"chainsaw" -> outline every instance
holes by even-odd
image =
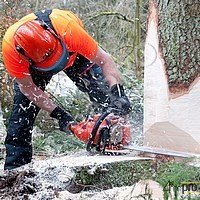
[[[116,152],[123,149],[123,146],[129,144],[131,140],[131,131],[130,126],[123,117],[114,115],[112,111],[112,109],[107,109],[104,113],[95,115],[96,116],[90,117],[89,117],[78,124],[78,126],[74,126],[72,125],[70,129],[72,130],[75,136],[76,137],[80,140],[87,144],[86,146],[86,150],[90,152],[91,151],[95,148],[96,151],[105,154],[109,151],[110,152]]]
[[[179,157],[184,158],[193,157],[194,155],[190,153],[174,151],[161,148],[150,147],[146,146],[140,146],[131,144],[131,125],[126,122],[125,118],[113,114],[113,110],[109,108],[103,113],[96,115],[92,117],[89,117],[78,124],[78,126],[75,125],[70,128],[76,137],[80,140],[87,144],[85,149],[90,152],[94,149],[98,152],[105,154],[114,154],[114,155],[126,154],[132,152],[139,152],[138,156],[139,155],[149,155],[146,157],[154,157],[154,155],[169,157],[174,157],[172,158]]]

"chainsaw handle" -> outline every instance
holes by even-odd
[[[109,110],[109,108],[103,113],[102,114],[96,122],[93,128],[88,142],[86,148],[87,151],[91,151],[92,146],[92,142],[94,141],[97,131],[99,127],[103,121],[109,114],[113,112],[113,110],[111,107]]]

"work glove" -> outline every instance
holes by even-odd
[[[111,87],[111,100],[110,107],[113,108],[114,108],[113,111],[115,114],[123,115],[127,115],[131,110],[131,105],[129,100],[127,96],[126,96],[122,85],[118,84],[116,84]]]
[[[75,120],[74,119],[70,114],[58,106],[51,112],[50,117],[57,119],[59,124],[60,129],[59,130],[66,132],[68,132],[69,129],[68,128],[70,124],[74,123]]]

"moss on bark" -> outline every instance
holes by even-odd
[[[152,178],[152,171],[153,173],[152,165],[152,161],[150,160],[135,160],[137,161],[130,160],[132,161],[127,161],[111,163],[101,165],[97,166],[92,166],[92,168],[88,167],[88,166],[75,169],[76,173],[75,179],[74,179],[77,184],[84,185],[85,189],[89,189],[93,187],[101,189],[107,189],[115,187],[126,186],[132,185],[140,180],[144,180],[150,178]]]
[[[158,26],[159,34],[160,45],[162,49],[163,56],[166,64],[166,71],[168,78],[168,82],[171,92],[177,92],[181,90],[187,90],[191,84],[199,74],[200,63],[199,59],[200,55],[200,39],[199,35],[200,29],[200,5],[198,0],[191,1],[175,0],[155,0],[158,10],[158,18],[159,22]]]

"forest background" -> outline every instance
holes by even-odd
[[[132,126],[132,139],[134,143],[141,143],[143,135],[142,133],[143,119],[143,59],[144,45],[146,30],[146,24],[148,8],[148,1],[134,0],[75,0],[19,0],[4,0],[0,2],[0,17],[1,21],[0,28],[0,44],[2,43],[2,39],[6,29],[16,21],[25,15],[39,10],[57,8],[70,10],[80,17],[84,24],[86,29],[99,44],[103,48],[112,55],[122,75],[127,94],[131,101],[133,109],[129,117],[129,120]],[[63,153],[67,150],[82,147],[82,143],[74,139],[70,139],[56,129],[57,123],[53,123],[46,113],[40,112],[35,124],[34,133],[34,148],[36,154],[54,154]],[[62,83],[57,83],[53,82],[54,86],[48,90],[49,94],[58,103],[71,112],[78,121],[84,118],[90,110],[90,103],[88,97],[84,94],[76,89],[72,89],[67,86],[63,87]],[[7,73],[3,64],[1,48],[0,51],[0,102],[5,126],[7,126],[7,121],[9,117],[12,104],[13,92],[12,90],[13,80]],[[61,87],[61,93],[57,94],[58,87]],[[63,90],[67,91],[67,95],[62,95]],[[3,138],[1,142],[3,145]]]

